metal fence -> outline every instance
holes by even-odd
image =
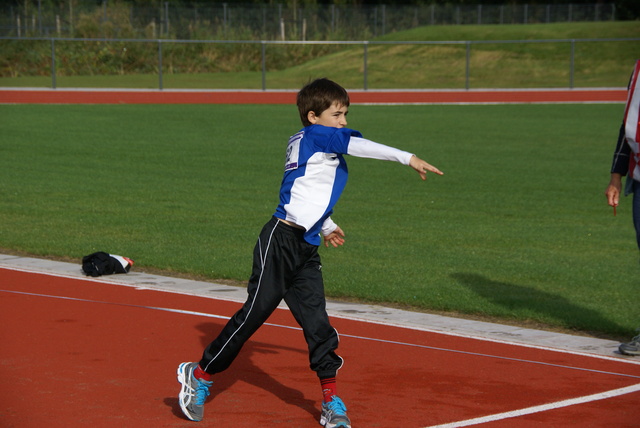
[[[366,40],[397,31],[401,31],[427,25],[502,24],[521,24],[596,21],[616,21],[616,8],[614,3],[574,4],[515,4],[499,5],[485,4],[465,5],[437,4],[410,6],[394,5],[343,5],[291,7],[281,4],[249,4],[226,2],[201,2],[188,7],[169,1],[158,1],[155,6],[148,4],[131,4],[109,0],[82,0],[63,2],[57,5],[39,0],[19,1],[20,6],[0,5],[0,36],[25,37],[87,37],[153,39],[161,38],[186,40],[207,39],[225,40],[234,39],[277,40]]]
[[[372,59],[371,51],[378,48],[403,46],[424,47],[451,47],[457,49],[454,55],[449,54],[442,59],[447,77],[457,75],[461,77],[456,82],[442,87],[462,89],[477,89],[478,75],[497,72],[484,69],[489,64],[500,67],[500,61],[491,63],[482,59],[474,61],[474,53],[490,45],[516,45],[527,51],[527,55],[538,48],[540,59],[537,65],[539,74],[549,74],[544,65],[550,62],[561,62],[564,67],[556,77],[542,77],[540,87],[575,88],[577,73],[588,80],[590,73],[596,73],[608,63],[607,73],[616,75],[614,79],[622,87],[628,77],[629,61],[640,56],[640,38],[608,39],[517,40],[475,41],[407,41],[403,42],[367,41],[254,41],[244,40],[226,41],[216,40],[204,41],[184,40],[110,39],[24,38],[0,37],[0,41],[23,43],[37,42],[49,44],[50,59],[39,58],[38,62],[49,68],[51,88],[58,88],[58,64],[62,60],[56,52],[59,44],[90,44],[104,51],[107,44],[115,45],[120,50],[140,44],[156,51],[150,52],[151,60],[145,62],[146,75],[157,77],[156,89],[165,90],[165,77],[173,74],[170,70],[177,70],[181,67],[174,58],[167,60],[165,52],[170,46],[187,45],[199,47],[204,50],[203,46],[225,46],[240,45],[240,51],[251,50],[258,52],[252,74],[254,80],[242,88],[235,85],[234,89],[283,89],[283,87],[274,87],[268,82],[269,58],[268,49],[296,46],[301,47],[315,46],[324,47],[331,46],[353,51],[361,49],[360,61],[352,58],[351,62],[363,61],[353,69],[358,76],[351,80],[349,87],[367,89],[392,89],[398,87],[370,87],[370,64],[376,61],[378,72],[389,65]],[[626,52],[624,57],[607,58],[602,54],[600,65],[578,60],[576,51],[592,50],[594,45],[600,45],[598,50],[605,53],[609,47],[625,45]],[[86,58],[92,74],[101,74],[95,66],[96,57],[88,53],[89,49],[79,49]],[[566,52],[549,57],[547,49],[552,43],[567,46]],[[535,70],[531,69],[523,74],[523,79],[534,79]],[[511,72],[506,64],[499,72],[506,77]],[[413,89],[426,88],[419,82],[413,82]],[[285,89],[297,88],[300,82],[296,81]],[[139,70],[129,70],[126,74],[145,73]],[[429,70],[425,69],[422,74],[429,76]],[[537,87],[535,83],[521,87]],[[218,73],[229,74],[233,80],[233,73]],[[451,64],[457,64],[454,69]]]

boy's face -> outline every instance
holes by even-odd
[[[317,115],[312,111],[308,113],[308,119],[311,124],[315,124],[322,125],[327,127],[342,128],[347,125],[346,117],[348,113],[348,107],[342,105],[335,102],[329,108],[325,110],[319,115]]]

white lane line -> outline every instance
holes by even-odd
[[[454,428],[470,426],[490,422],[532,414],[556,409],[610,398],[640,391],[640,384],[639,384],[595,394],[556,402],[507,412],[467,420],[427,427],[424,428]]]
[[[549,351],[578,356],[618,362],[635,365],[640,364],[640,360],[629,358],[623,358],[579,351],[575,350],[507,340],[503,338],[493,338],[475,334],[455,332],[423,326],[409,325],[388,320],[381,320],[369,319],[363,316],[348,315],[329,311],[331,317],[361,322],[369,324],[375,324],[396,327],[411,330],[433,333],[440,335],[497,343],[518,347]],[[0,262],[0,269],[4,269],[49,276],[59,277],[127,287],[139,290],[146,290],[191,296],[208,299],[243,303],[245,299],[231,298],[221,295],[205,295],[201,293],[161,286],[146,286],[134,283],[123,275],[110,275],[93,278],[93,277],[65,274],[29,267],[20,267]]]
[[[426,427],[424,428],[455,428],[469,426],[543,412],[556,409],[615,397],[640,391],[640,383],[631,386],[547,404],[461,421]],[[362,336],[344,335],[340,336],[372,341],[450,352],[530,363],[591,372],[601,373],[634,378],[640,378],[640,376],[634,376],[630,375],[551,364],[535,361],[516,359],[490,355],[453,350],[403,342],[372,338]],[[107,302],[76,298],[24,292],[9,290],[0,290],[2,292],[84,302],[106,304],[129,307],[163,311],[182,314],[214,318],[227,320],[229,317],[219,315],[187,310],[126,304]],[[264,323],[270,326],[300,331],[300,328],[270,323]]]
[[[640,376],[633,375],[564,365],[548,363],[540,361],[521,359],[488,354],[478,353],[411,343],[355,335],[341,334],[341,337],[347,337],[361,340],[418,348],[459,354],[525,363],[558,368],[617,376],[640,379]],[[26,292],[0,289],[1,292],[58,299],[112,305],[118,306],[153,310],[212,318],[227,320],[231,317],[188,310],[119,303],[109,302],[78,298]],[[292,326],[270,323],[264,323],[264,325],[285,329],[301,331],[301,328]]]

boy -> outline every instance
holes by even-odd
[[[232,317],[219,335],[205,350],[199,363],[181,363],[177,371],[178,380],[182,385],[179,397],[181,409],[190,420],[199,421],[203,418],[203,406],[212,384],[211,376],[228,368],[244,344],[284,299],[294,317],[302,328],[309,351],[310,369],[315,371],[320,381],[323,397],[320,424],[328,428],[352,428],[346,413],[346,407],[337,394],[336,375],[344,361],[334,352],[338,346],[338,334],[330,324],[327,313],[318,247],[322,243],[318,234],[322,233],[325,247],[344,245],[344,231],[330,219],[330,215],[346,183],[347,169],[343,154],[399,162],[413,167],[425,181],[427,170],[442,175],[441,171],[412,154],[363,139],[359,132],[346,128],[346,117],[350,102],[346,89],[327,79],[318,79],[303,87],[297,95],[297,105],[304,128],[290,138],[286,153],[285,171],[280,190],[280,202],[272,219],[263,227],[254,250],[252,272],[248,284],[248,299],[240,310]]]

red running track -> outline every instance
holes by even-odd
[[[178,386],[174,373],[179,362],[199,359],[202,350],[240,303],[119,285],[105,280],[50,275],[2,268],[0,272],[0,380],[0,425],[4,427],[180,427],[195,426],[181,415],[177,401]],[[340,354],[346,361],[339,374],[339,391],[347,404],[354,428],[451,426],[518,427],[638,426],[640,391],[640,363],[617,359],[574,354],[454,336],[333,317],[332,322],[341,334]],[[213,392],[205,408],[205,420],[197,426],[236,427],[277,426],[318,427],[320,388],[315,375],[309,370],[304,339],[288,310],[278,310],[247,344],[229,370],[216,376]],[[476,418],[485,418],[475,422],[463,422]]]
[[[223,104],[295,104],[296,92],[292,91],[199,91],[177,90],[102,90],[78,89],[0,89],[0,104],[26,103],[73,104],[204,104],[210,103]],[[500,90],[384,91],[367,91],[349,90],[351,103],[417,104],[538,103],[621,103],[626,101],[627,89],[575,89],[571,90]]]

